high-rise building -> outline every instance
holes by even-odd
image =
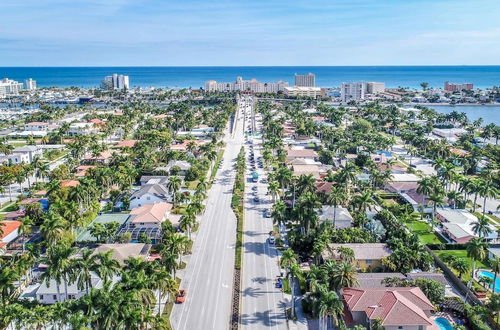
[[[341,90],[341,98],[342,102],[357,101],[364,100],[366,91],[366,83],[364,82],[354,82],[350,83],[342,83]]]
[[[29,78],[25,80],[24,85],[24,89],[29,90],[35,90],[37,87],[36,81],[31,78]]]
[[[369,94],[376,94],[381,93],[385,91],[385,83],[383,82],[367,82],[366,85],[366,93]]]
[[[295,76],[295,84],[293,85],[300,87],[315,87],[315,75],[311,73],[305,74],[303,75],[295,73],[294,78]]]
[[[457,91],[468,90],[472,90],[473,88],[473,84],[471,83],[455,84],[457,83],[449,83],[448,81],[444,83],[444,89],[447,91],[453,92]]]
[[[19,93],[23,88],[23,84],[17,81],[6,78],[5,78],[1,80],[0,81],[0,97],[4,97],[14,95],[18,95]]]
[[[106,76],[104,79],[101,84],[102,88],[110,90],[128,90],[129,88],[129,76],[116,74],[112,74],[114,75]]]
[[[282,81],[273,82],[265,83],[260,82],[255,79],[245,80],[241,77],[237,77],[236,81],[234,83],[228,82],[218,82],[214,80],[210,80],[205,82],[205,90],[210,92],[215,91],[223,92],[240,91],[247,91],[255,93],[276,93],[284,90],[284,88],[288,86],[288,82]]]

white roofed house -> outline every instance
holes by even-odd
[[[26,123],[24,129],[27,131],[48,131],[49,129],[49,123],[43,122],[28,122],[30,123]]]
[[[349,212],[346,208],[340,207],[332,207],[334,206],[323,205],[322,208],[318,212],[320,222],[326,222],[326,221],[330,222],[334,225],[336,229],[343,229],[352,227],[352,223],[353,219]]]
[[[72,123],[70,126],[67,134],[71,136],[82,135],[90,135],[98,133],[99,129],[92,123],[84,123],[78,122],[80,123]]]
[[[130,210],[144,205],[157,203],[164,202],[172,202],[173,196],[163,185],[159,184],[145,184],[138,190],[133,193],[130,198]]]
[[[478,221],[477,217],[468,211],[463,209],[439,208],[436,211],[436,217],[442,222],[443,232],[451,241],[460,244],[464,244],[470,241],[472,239],[480,236],[474,232],[474,224]],[[491,241],[498,238],[498,234],[495,227],[489,224],[490,231],[487,235],[482,237],[487,241]]]
[[[67,300],[79,299],[87,294],[85,289],[81,290],[78,287],[77,281],[75,281],[66,285],[63,281],[59,284],[52,278],[49,282],[43,281],[40,285],[36,290],[35,294],[36,300],[43,304],[54,304],[58,302],[63,302]],[[103,282],[95,273],[91,273],[91,279],[90,283],[92,288],[99,289],[103,287]]]
[[[28,164],[31,163],[35,158],[36,157],[41,157],[43,153],[43,150],[37,146],[29,145],[22,147],[18,147],[14,149],[13,148],[12,154],[23,154],[27,156],[27,158],[22,158],[28,160],[24,162]]]

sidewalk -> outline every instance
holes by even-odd
[[[295,301],[295,309],[297,320],[295,321],[289,320],[288,323],[289,329],[294,330],[308,330],[308,323],[302,309],[302,298],[299,286],[295,279],[292,288],[294,293]],[[286,294],[287,298],[291,306],[291,295]]]

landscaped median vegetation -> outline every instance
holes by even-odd
[[[242,147],[237,157],[236,168],[236,174],[231,203],[231,206],[235,214],[237,220],[235,258],[233,291],[232,304],[231,325],[231,329],[239,329],[240,288],[241,284],[240,278],[242,263],[243,231],[244,211],[244,199],[245,179],[244,175],[245,169],[245,155],[244,148]]]
[[[231,206],[236,216],[237,220],[237,237],[236,248],[235,269],[241,269],[242,260],[243,230],[243,213],[244,191],[245,185],[244,181],[245,161],[245,156],[244,149],[243,146],[237,158],[236,167],[237,172],[233,189],[233,194],[232,199]]]

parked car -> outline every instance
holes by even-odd
[[[266,209],[264,213],[264,216],[267,218],[271,218],[272,216],[272,212],[268,209]]]
[[[175,303],[181,304],[181,303],[185,302],[185,301],[187,294],[187,290],[183,289],[182,289],[180,290],[179,290],[175,297]]]
[[[258,196],[255,196],[253,200],[254,202],[258,203],[260,200]]]
[[[276,237],[272,236],[270,238],[269,236],[268,242],[269,240],[269,244],[274,244],[275,242],[275,238]]]

